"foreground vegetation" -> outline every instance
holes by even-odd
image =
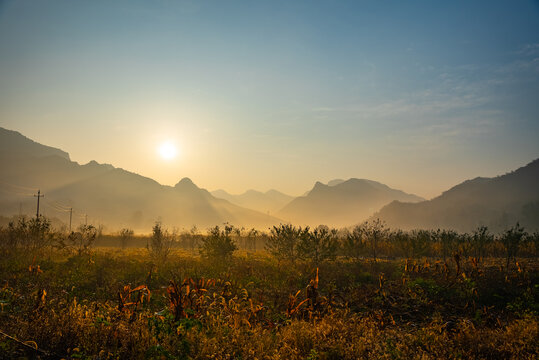
[[[323,228],[311,230],[285,225],[274,228],[268,235],[237,231],[232,226],[216,227],[204,235],[194,233],[179,244],[173,234],[157,222],[150,237],[140,239],[127,230],[109,239],[100,236],[97,228],[85,226],[70,234],[52,231],[43,220],[1,230],[0,284],[0,357],[76,358],[229,359],[486,358],[536,359],[539,352],[539,267],[533,238],[517,225],[496,237],[481,229],[467,236],[468,242],[458,240],[465,235],[446,232],[390,232],[380,224],[369,224],[344,233]],[[106,240],[126,247],[94,247],[96,242]],[[146,243],[146,248],[134,248],[126,245],[138,242]],[[435,234],[453,239],[441,241]]]

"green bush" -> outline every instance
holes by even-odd
[[[233,225],[225,224],[223,230],[218,226],[211,228],[208,235],[202,239],[202,243],[199,250],[200,254],[204,257],[209,258],[230,258],[232,255],[238,248],[231,236],[234,229]]]

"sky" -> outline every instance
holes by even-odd
[[[168,186],[187,176],[202,188],[240,193],[248,189],[267,190],[272,188],[293,195],[301,195],[319,181],[354,177],[374,180],[429,199],[469,178],[502,175],[539,158],[539,1],[530,1],[248,1],[49,1],[0,0],[0,127],[18,131],[35,141],[67,151],[73,160],[82,164],[94,160],[144,175]]]

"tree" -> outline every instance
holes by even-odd
[[[473,249],[472,236],[467,233],[463,233],[458,235],[457,239],[457,243],[458,251],[459,252],[465,257],[463,258],[468,258]]]
[[[432,235],[431,231],[427,230],[415,230],[411,232],[409,239],[412,255],[412,257],[417,258],[423,256],[427,254],[431,244]]]
[[[95,226],[82,224],[78,228],[76,232],[72,232],[68,237],[68,240],[71,244],[76,249],[79,256],[84,254],[88,254],[91,246],[97,238],[98,234],[98,230]]]
[[[150,239],[150,243],[148,249],[153,257],[160,261],[165,261],[170,253],[171,247],[175,239],[176,235],[175,233],[169,233],[168,229],[163,229],[161,221],[156,221],[152,229],[152,235]]]
[[[472,243],[474,254],[474,256],[478,259],[484,258],[485,254],[485,249],[488,244],[492,243],[493,239],[493,235],[489,233],[488,228],[484,226],[479,226],[474,232],[472,236]]]
[[[459,236],[455,231],[451,230],[445,230],[440,231],[439,229],[437,233],[437,238],[440,243],[441,247],[441,251],[444,262],[446,261],[446,257],[451,255],[459,237]]]
[[[409,233],[406,232],[399,229],[399,230],[395,231],[390,234],[390,239],[401,252],[402,255],[407,259],[412,257],[413,251]]]
[[[122,229],[121,229],[119,234],[120,236],[121,245],[122,249],[125,249],[126,245],[127,245],[128,241],[132,239],[134,235],[134,231],[132,229],[124,228]]]
[[[28,220],[24,217],[20,217],[16,223],[12,221],[9,223],[6,231],[5,252],[9,252],[14,251],[20,248],[26,253],[31,253],[33,254],[42,250],[53,242],[54,235],[51,226],[51,221],[41,215],[37,218],[32,218]]]
[[[218,226],[209,229],[209,234],[203,238],[199,251],[202,256],[208,258],[218,258],[223,259],[230,258],[232,255],[238,248],[231,236],[234,230],[233,226],[226,223],[222,229]]]
[[[304,229],[300,227],[296,227],[290,224],[280,224],[279,226],[275,226],[271,229],[270,236],[266,243],[266,249],[275,257],[280,261],[283,260],[288,260],[294,263],[298,255],[296,249],[301,238],[308,235],[309,230],[309,226]]]
[[[367,240],[366,240],[363,227],[358,225],[353,228],[352,232],[347,232],[344,237],[342,247],[343,247],[343,251],[346,257],[352,258],[358,261],[364,254],[365,250],[367,247]]]
[[[253,228],[252,228],[248,231],[246,239],[246,246],[248,250],[252,251],[256,251],[256,242],[257,238],[259,235],[259,231]]]
[[[299,242],[297,251],[299,256],[304,259],[310,260],[314,265],[318,265],[323,261],[335,259],[338,247],[337,232],[336,228],[330,230],[327,226],[321,225],[309,232],[308,232],[301,237]]]
[[[371,221],[366,221],[363,225],[364,232],[368,242],[369,242],[373,258],[376,262],[377,256],[377,250],[379,241],[386,237],[388,233],[389,229],[385,227],[385,223],[378,218]]]
[[[527,234],[517,221],[516,225],[509,229],[504,232],[501,237],[500,240],[504,247],[506,251],[506,267],[509,268],[509,263],[511,258],[515,260],[520,246],[527,237]]]
[[[199,231],[196,225],[193,225],[189,231],[183,231],[179,236],[180,246],[185,249],[189,249],[194,255],[198,251],[199,245],[199,241],[203,236]]]

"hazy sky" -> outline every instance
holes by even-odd
[[[273,188],[298,196],[320,181],[353,177],[372,179],[429,198],[467,178],[503,174],[539,157],[539,3],[535,1],[214,1],[17,1],[0,1],[0,126],[19,131],[38,142],[64,149],[80,164],[94,159],[133,171],[170,185],[188,176],[198,185],[211,190],[222,188],[235,194],[250,188],[262,190]],[[166,160],[156,150],[166,140],[178,146],[178,157]]]

